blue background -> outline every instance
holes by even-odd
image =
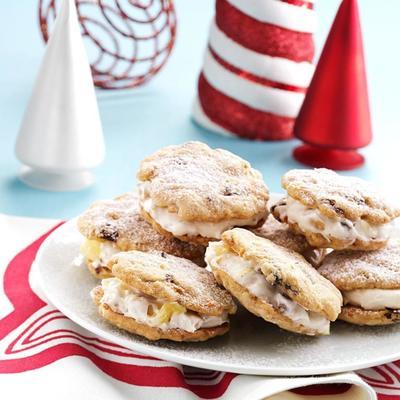
[[[194,125],[190,119],[191,103],[195,93],[196,81],[201,66],[202,56],[206,43],[209,24],[213,14],[214,0],[175,0],[178,17],[178,35],[176,45],[167,66],[146,86],[130,91],[110,92],[98,91],[98,99],[107,149],[106,161],[95,171],[97,180],[95,185],[80,192],[60,193],[45,192],[27,187],[18,180],[17,176],[20,166],[14,154],[14,145],[23,113],[31,92],[44,50],[44,46],[39,32],[36,0],[3,1],[0,16],[0,211],[9,214],[42,217],[69,218],[79,213],[96,199],[112,197],[133,188],[135,184],[135,172],[141,159],[162,146],[192,140],[202,140],[214,147],[222,147],[232,151],[247,159],[264,174],[264,178],[272,191],[280,191],[280,176],[288,169],[301,166],[291,158],[291,151],[297,145],[297,141],[270,143],[253,142],[214,135]],[[400,4],[399,0],[387,0],[380,2],[373,0],[359,0],[363,29],[375,137],[372,145],[362,151],[368,158],[365,166],[351,173],[371,180],[396,196],[400,195],[396,174],[400,173],[398,149],[400,144],[399,133],[400,53],[398,43],[400,36],[400,26],[399,22]],[[321,48],[339,3],[335,0],[316,0],[321,25],[316,36],[317,47]]]

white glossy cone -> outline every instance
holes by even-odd
[[[76,190],[93,183],[93,178],[89,170],[103,161],[105,152],[101,123],[89,63],[81,34],[74,0],[63,0],[38,74],[35,86],[23,119],[16,145],[16,155],[26,166],[21,175],[21,179],[32,186],[50,190]]]

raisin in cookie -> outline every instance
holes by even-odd
[[[328,335],[330,330],[330,321],[335,321],[340,312],[342,301],[342,297],[338,289],[326,279],[319,274],[300,254],[280,246],[267,239],[261,238],[244,229],[237,228],[223,233],[221,242],[211,242],[206,251],[206,262],[213,272],[218,282],[224,286],[250,312],[289,331],[309,335]]]
[[[359,251],[335,251],[328,255],[319,269],[320,273],[328,279],[342,292],[344,303],[339,319],[358,325],[386,325],[400,322],[400,241],[393,238],[385,249],[367,252]]]
[[[142,161],[138,174],[141,211],[144,218],[158,231],[167,236],[173,236],[182,240],[205,245],[211,240],[219,239],[224,231],[236,226],[256,227],[262,225],[269,213],[267,205],[269,193],[260,173],[252,168],[248,162],[229,152],[221,149],[212,149],[200,142],[189,142],[181,145],[165,147]]]
[[[400,215],[400,209],[392,205],[372,188],[370,184],[358,178],[339,175],[333,171],[326,169],[316,169],[314,170],[291,170],[282,177],[282,186],[287,192],[287,197],[274,206],[271,211],[279,221],[288,223],[291,230],[296,233],[303,234],[312,246],[323,248],[363,250],[375,250],[385,246],[392,232],[392,220]]]
[[[103,279],[100,285],[93,289],[91,293],[93,300],[98,307],[100,315],[113,325],[132,333],[145,337],[150,340],[168,339],[175,341],[203,341],[226,333],[229,329],[229,323],[228,314],[236,313],[236,307],[230,294],[218,285],[210,272],[185,259],[173,256],[160,252],[149,252],[131,251],[117,254],[110,261],[109,265],[112,271],[113,278]]]
[[[268,239],[281,246],[292,250],[300,254],[311,264],[315,267],[318,267],[327,253],[327,249],[318,249],[311,246],[307,241],[304,236],[292,232],[286,224],[278,222],[271,214],[262,226],[255,229],[251,229],[252,232],[258,236]]]
[[[94,276],[101,279],[111,276],[111,272],[107,266],[109,259],[115,254],[121,251],[136,250],[145,251],[154,250],[163,251],[170,254],[189,259],[199,265],[204,267],[204,257],[205,247],[184,242],[172,237],[166,237],[158,233],[141,216],[139,210],[138,197],[136,193],[128,193],[111,200],[99,201],[95,203],[78,218],[78,229],[86,239],[81,248],[81,253],[85,259],[87,266]]]

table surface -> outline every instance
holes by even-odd
[[[197,79],[207,38],[208,27],[214,11],[213,0],[194,1],[176,0],[179,27],[177,42],[167,66],[147,85],[138,89],[117,92],[97,91],[98,99],[107,149],[106,160],[96,171],[96,184],[89,188],[78,192],[56,193],[37,190],[27,187],[18,180],[19,163],[14,154],[14,145],[23,113],[45,48],[39,34],[37,15],[37,0],[19,0],[3,4],[0,22],[0,212],[17,215],[40,217],[69,218],[81,212],[94,200],[111,197],[132,189],[135,185],[135,174],[141,158],[164,146],[192,140],[204,141],[213,147],[222,147],[234,152],[250,161],[257,169],[261,170],[271,191],[280,191],[280,176],[289,169],[301,166],[291,158],[292,149],[299,143],[295,140],[283,142],[255,142],[219,136],[204,130],[193,123],[190,118],[191,103],[195,93]],[[387,0],[380,5],[374,0],[360,1],[374,130],[374,142],[361,152],[367,156],[367,163],[361,168],[346,174],[356,175],[370,180],[399,197],[400,192],[394,175],[399,168],[398,148],[400,144],[399,100],[400,84],[400,53],[397,48],[396,39],[400,34],[398,19],[400,4],[399,0]],[[316,43],[320,50],[338,5],[338,0],[325,0],[316,5],[320,18],[320,26],[316,36]]]

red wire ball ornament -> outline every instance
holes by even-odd
[[[86,42],[94,83],[98,87],[105,89],[119,89],[132,88],[143,84],[153,77],[165,64],[173,48],[176,36],[176,28],[177,20],[173,0],[75,0],[83,37]],[[43,39],[47,42],[61,0],[39,0],[39,21]]]

